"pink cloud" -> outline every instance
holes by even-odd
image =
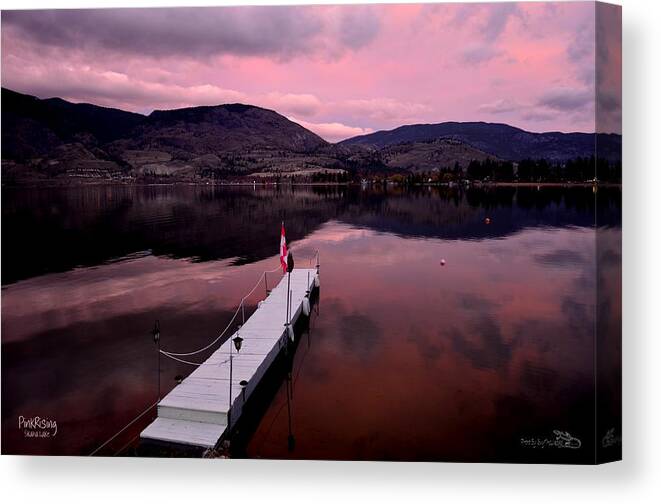
[[[186,9],[121,11],[58,11],[59,25],[52,27],[52,12],[24,11],[2,16],[2,85],[42,97],[53,96],[146,112],[154,109],[231,102],[253,103],[305,122],[329,140],[340,138],[345,132],[390,129],[402,124],[478,120],[505,122],[530,130],[595,131],[594,104],[589,102],[595,88],[595,8],[592,2],[558,3],[329,6]],[[580,113],[566,113],[568,104],[581,102]],[[617,83],[604,90],[603,97],[617,96]],[[616,60],[618,41],[613,42],[609,52]],[[224,30],[201,30],[210,22]],[[160,40],[158,48],[151,47],[150,40]],[[110,35],[123,40],[109,42]],[[609,75],[617,74],[616,63]],[[608,122],[615,129],[617,120]]]
[[[339,123],[315,123],[298,119],[294,117],[287,117],[292,121],[297,123],[331,142],[337,142],[354,136],[367,134],[375,131],[369,128],[364,128],[349,126]]]

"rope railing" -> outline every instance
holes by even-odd
[[[175,361],[186,364],[195,366],[199,366],[203,364],[203,363],[189,361],[170,355],[166,353],[161,350],[160,353],[166,357],[167,357]],[[214,364],[219,366],[228,362],[229,362],[229,358],[225,360]],[[256,354],[247,354],[250,355],[258,355]]]
[[[261,283],[266,274],[278,271],[281,268],[279,267],[272,270],[263,272],[260,276],[258,281],[252,289],[244,296],[242,298],[230,321],[223,331],[209,344],[199,349],[189,352],[172,352],[165,350],[161,350],[161,353],[169,357],[185,357],[204,352],[214,346],[226,333],[232,326],[238,315],[244,308],[245,300],[250,297]]]
[[[159,350],[160,354],[161,354],[175,361],[186,364],[196,366],[200,366],[202,363],[188,361],[183,359],[181,359],[172,355],[170,355],[166,352],[162,350]]]
[[[158,404],[158,401],[156,401],[131,421],[123,428],[105,442],[92,452],[88,456],[93,456],[106,446],[137,421]]]
[[[213,347],[217,342],[223,338],[227,331],[231,328],[240,312],[242,313],[244,318],[243,322],[245,322],[245,308],[244,303],[254,292],[261,283],[263,278],[266,282],[266,275],[281,270],[280,266],[271,270],[265,271],[260,275],[259,279],[250,291],[246,295],[242,297],[237,308],[225,329],[211,342],[207,345],[199,349],[189,352],[173,352],[166,350],[159,351],[164,355],[172,358],[175,357],[187,357],[201,353]],[[316,264],[319,265],[319,251],[315,250],[313,256],[309,259],[311,265],[316,259]],[[193,364],[184,361],[185,364],[198,365],[200,364]]]

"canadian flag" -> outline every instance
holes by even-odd
[[[281,229],[280,252],[280,261],[283,273],[287,273],[287,248],[285,234],[285,229],[283,221]]]

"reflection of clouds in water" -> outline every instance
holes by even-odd
[[[331,345],[336,352],[348,356],[357,356],[362,360],[367,361],[380,351],[382,346],[383,332],[378,323],[364,312],[360,312],[355,310],[349,311],[343,301],[337,298],[326,300],[324,298],[322,307],[325,318],[323,322],[324,328],[332,327],[336,330],[334,335],[322,331],[315,337],[325,344]],[[332,336],[340,336],[338,338]]]
[[[501,304],[494,300],[487,299],[486,297],[477,295],[473,293],[463,293],[457,297],[457,302],[460,307],[470,312],[479,311],[491,311],[497,308]]]
[[[594,326],[591,322],[585,321],[583,326],[577,325],[574,330],[569,324],[569,318],[560,312],[558,317],[549,320],[526,318],[516,322],[512,327],[509,333],[512,337],[511,343],[512,347],[518,349],[517,356],[525,362],[518,362],[517,367],[528,361],[543,369],[552,371],[562,378],[559,382],[567,383],[567,381],[574,379],[581,381],[591,378],[593,351],[593,334]],[[551,393],[553,389],[548,389],[545,393]],[[581,319],[577,318],[574,323]]]
[[[496,314],[500,303],[484,296],[471,293],[464,293],[456,299],[457,306],[470,316],[463,326],[454,325],[449,332],[451,345],[454,351],[462,355],[472,363],[475,367],[485,369],[501,370],[509,365],[512,355],[512,345],[505,342]]]
[[[558,330],[558,323],[527,318],[520,320],[514,325],[511,332],[513,344],[520,346],[526,345],[530,346],[539,354],[543,354],[551,351],[555,348],[553,336]]]
[[[329,261],[337,262],[341,258],[344,264],[359,264],[372,263],[376,266],[395,265],[404,260],[418,257],[420,253],[414,246],[404,249],[400,247],[384,247],[381,240],[385,239],[395,243],[399,242],[399,238],[373,230],[356,227],[352,225],[335,221],[329,221],[307,238],[296,242],[296,247],[310,251],[318,249],[332,252],[322,254],[322,265],[323,269]]]
[[[560,249],[547,253],[533,255],[534,260],[540,264],[556,267],[560,267],[573,266],[583,264],[587,261],[587,258],[580,253],[574,250],[564,249]]]
[[[557,228],[533,228],[517,232],[512,238],[516,239],[520,246],[516,248],[512,247],[510,240],[496,239],[489,243],[488,250],[490,255],[506,261],[512,258],[528,258],[531,254],[542,264],[546,258],[548,264],[558,266],[568,265],[573,266],[577,263],[582,263],[579,257],[587,258],[593,251],[594,241],[587,238],[594,238],[594,229],[574,227],[570,234],[566,228]]]
[[[573,288],[571,292],[582,294],[587,302],[594,303],[594,294],[597,288],[596,267],[594,243],[594,234],[592,234],[588,250],[586,253],[584,262],[573,267],[567,265],[566,269],[570,271],[575,271],[576,275],[573,281]]]
[[[504,370],[519,354],[530,359],[550,352],[554,358],[570,351],[577,356],[571,362],[590,357],[581,349],[569,349],[564,341],[583,344],[591,327],[589,297],[586,289],[590,268],[586,253],[593,245],[594,231],[575,228],[570,230],[557,229],[527,230],[506,239],[476,242],[408,239],[404,242],[388,234],[369,233],[364,239],[335,242],[322,253],[332,257],[337,264],[322,265],[322,279],[326,275],[326,286],[339,275],[351,278],[351,282],[334,285],[343,289],[342,297],[357,313],[379,314],[378,320],[383,323],[384,338],[389,345],[397,330],[416,346],[417,354],[428,364],[440,358],[448,347],[463,355],[477,368]],[[330,223],[305,240],[311,248],[321,241],[326,232],[354,235],[345,224]],[[439,252],[448,258],[448,267],[438,268]],[[426,295],[425,300],[417,300],[419,295]],[[406,320],[416,320],[412,327]],[[573,338],[562,338],[572,332]],[[546,260],[549,264],[541,264],[539,259]]]
[[[492,316],[482,313],[469,323],[467,327],[458,328],[454,327],[450,332],[450,337],[453,349],[471,362],[475,368],[497,370],[502,371],[510,364],[512,353],[512,345],[505,342],[500,327]]]
[[[527,258],[532,250],[543,250],[553,246],[554,240],[550,237],[543,233],[537,233],[533,230],[528,230],[518,233],[514,236],[522,246],[514,249],[507,240],[499,240],[497,239],[490,241],[486,250],[489,257],[508,262],[515,258]]]
[[[367,238],[376,234],[376,232],[368,229],[355,227],[351,225],[337,222],[339,221],[330,220],[321,226],[321,228],[315,232],[315,239],[320,242],[337,243],[342,243],[354,240],[361,240]]]
[[[337,323],[343,342],[351,353],[358,355],[362,360],[369,360],[379,349],[379,343],[383,334],[376,322],[364,314],[358,313],[350,313],[339,318]]]
[[[568,330],[566,334],[576,340],[580,340],[586,342],[592,338],[594,329],[593,325],[594,321],[593,307],[578,301],[575,296],[567,296],[562,300],[561,307],[562,314],[566,317],[565,320]]]
[[[137,259],[43,276],[15,283],[3,290],[3,324],[11,325],[12,330],[3,335],[3,341],[20,339],[28,334],[48,329],[55,329],[86,321],[96,321],[122,314],[128,315],[171,305],[193,308],[200,303],[207,304],[217,304],[220,293],[228,295],[234,291],[234,280],[239,268],[227,267],[228,261],[199,263],[148,256]],[[251,285],[243,284],[243,288],[236,286],[237,302]],[[261,270],[255,270],[254,281],[258,280]],[[222,279],[222,284],[215,285]]]
[[[426,364],[430,365],[434,363],[438,360],[445,350],[445,346],[443,342],[443,333],[440,329],[437,333],[433,333],[420,328],[418,325],[412,325],[407,335],[407,340],[415,345],[421,357]]]

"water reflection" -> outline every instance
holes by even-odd
[[[502,237],[530,227],[549,226],[594,226],[595,199],[590,187],[500,187],[465,190],[438,187],[416,190],[394,188],[369,190],[353,187],[275,188],[242,188],[195,186],[92,186],[87,187],[25,189],[2,188],[2,235],[11,245],[2,250],[3,285],[34,276],[101,264],[117,258],[146,253],[161,256],[206,261],[231,258],[237,265],[267,258],[273,254],[273,239],[278,240],[278,231],[271,223],[287,219],[290,239],[296,240],[308,235],[332,218],[356,226],[408,237],[429,237],[449,239],[472,239]],[[600,188],[600,220],[609,226],[619,215],[619,188]],[[490,217],[491,225],[484,226],[485,216]]]
[[[2,392],[3,450],[25,453],[88,453],[154,400],[156,392],[156,356],[149,330],[159,318],[163,347],[182,352],[210,341],[229,319],[237,302],[263,271],[277,266],[278,222],[285,218],[294,251],[300,258],[317,249],[321,254],[322,295],[307,343],[304,336],[292,363],[292,382],[280,381],[245,444],[246,457],[418,460],[505,460],[588,461],[595,448],[590,436],[594,414],[593,330],[598,266],[595,259],[594,196],[591,187],[496,188],[466,191],[436,189],[410,192],[351,188],[243,189],[104,187],[3,193]],[[603,190],[600,265],[618,267],[618,192]],[[581,451],[534,453],[519,446],[520,436],[546,434],[555,429],[567,430],[584,441]],[[55,440],[25,442],[14,423],[19,414],[57,417],[60,433]],[[163,361],[163,385],[174,386],[174,376],[192,371],[186,365]],[[615,304],[618,286],[608,286],[613,296],[598,301],[604,313]],[[17,238],[26,225],[35,230],[25,242]],[[265,294],[257,289],[251,307]]]
[[[297,398],[296,425],[305,424],[298,437],[294,457],[311,457],[475,460],[485,457],[517,458],[516,435],[528,429],[567,428],[587,437],[592,421],[583,408],[590,399],[592,337],[592,309],[584,310],[585,319],[568,316],[559,299],[568,298],[574,306],[595,306],[589,290],[575,288],[583,271],[571,264],[556,268],[538,265],[533,255],[547,253],[550,247],[572,242],[587,250],[593,243],[593,233],[578,229],[554,230],[551,239],[541,239],[548,231],[527,230],[507,239],[511,259],[505,266],[503,254],[492,254],[489,240],[451,243],[437,239],[412,242],[374,231],[357,237],[355,228],[332,222],[306,240],[335,260],[323,266],[323,307],[315,332],[316,351],[303,372]],[[272,457],[285,455],[257,446],[252,456]],[[438,256],[446,256],[448,267],[438,267]],[[495,448],[507,439],[507,453]],[[364,314],[362,318],[347,317],[347,312]],[[340,435],[329,438],[328,425]],[[349,277],[351,288],[344,287]]]

